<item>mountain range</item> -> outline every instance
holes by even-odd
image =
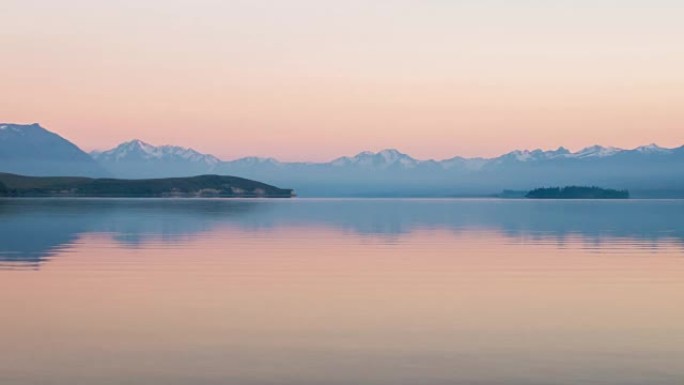
[[[183,176],[189,176],[215,173],[217,167],[222,161],[213,156],[200,153],[194,150],[177,146],[153,146],[139,140],[133,140],[121,144],[110,150],[102,152],[95,151],[90,153],[91,157],[115,176],[129,178],[145,178]]]
[[[166,145],[156,146],[137,140],[126,142],[106,151],[84,152],[71,142],[37,125],[0,124],[0,171],[32,175],[110,176],[130,179],[190,176],[204,174],[232,175],[261,181],[269,184],[293,186],[300,196],[475,196],[490,195],[506,189],[523,191],[542,186],[571,185],[595,185],[632,191],[634,196],[684,196],[684,147],[665,148],[652,144],[630,149],[595,146],[572,152],[562,147],[555,150],[517,150],[492,158],[471,158],[457,157],[441,160],[420,160],[394,149],[375,152],[365,151],[353,156],[344,156],[328,162],[281,162],[272,158],[249,157],[228,161],[184,147]]]

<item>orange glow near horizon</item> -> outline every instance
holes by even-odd
[[[0,85],[0,122],[39,123],[88,150],[107,149],[135,137],[151,143],[183,145],[227,159],[253,155],[272,156],[282,160],[326,160],[363,151],[395,148],[421,159],[460,156],[496,156],[514,149],[569,147],[572,151],[594,144],[631,148],[653,142],[669,148],[684,145],[684,46],[683,5],[666,0],[624,2],[619,7],[608,1],[559,1],[533,5],[498,1],[428,2],[352,0],[344,3],[303,0],[277,2],[156,0],[97,3],[78,0],[59,2],[10,0],[3,5],[4,21],[0,26]]]

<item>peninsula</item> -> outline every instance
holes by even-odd
[[[0,173],[0,197],[117,197],[140,198],[209,197],[242,198],[289,198],[295,195],[293,189],[283,189],[263,183],[247,179],[232,176],[204,175],[192,177],[153,179],[125,179],[70,177],[35,177],[4,173]]]

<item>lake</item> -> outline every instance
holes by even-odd
[[[553,385],[599,384],[604,385],[671,385],[684,383],[684,200],[585,201],[365,199],[294,199],[288,200],[4,199],[0,203],[0,385],[72,385],[76,384],[179,385],[381,385]]]

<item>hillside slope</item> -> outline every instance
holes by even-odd
[[[11,197],[146,197],[150,198],[161,197],[251,197],[282,198],[294,196],[293,190],[280,188],[252,180],[230,176],[206,175],[184,178],[145,179],[131,180],[103,178],[99,179],[72,177],[31,177],[4,173],[0,173],[0,196]]]

